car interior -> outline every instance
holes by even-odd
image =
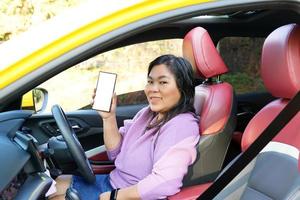
[[[299,135],[297,131],[299,128],[299,111],[296,115],[258,155],[255,159],[234,178],[214,199],[295,199],[299,199],[300,195],[299,190],[300,186],[299,161]],[[249,147],[280,112],[296,94],[299,90],[300,85],[297,83],[298,63],[299,51],[295,50],[300,46],[299,40],[300,28],[298,24],[290,24],[281,27],[272,32],[266,39],[263,47],[261,67],[262,77],[268,89],[276,99],[265,106],[251,119],[243,134],[241,144],[242,152],[246,151]],[[169,199],[186,199],[199,196],[202,192],[206,190],[209,184],[199,184],[199,185],[184,189],[179,193]],[[271,73],[275,70],[283,74]],[[283,79],[287,84],[281,84]]]
[[[198,155],[195,163],[189,167],[188,173],[184,178],[182,191],[169,198],[173,200],[196,199],[247,149],[300,89],[300,59],[300,29],[299,25],[300,19],[299,4],[267,2],[200,10],[170,19],[164,20],[114,39],[108,44],[90,51],[63,66],[59,66],[54,73],[49,73],[11,94],[15,97],[0,103],[0,178],[0,199],[48,199],[45,195],[51,186],[52,180],[62,174],[74,174],[83,176],[88,182],[93,182],[96,174],[105,174],[114,169],[114,165],[107,157],[102,136],[102,120],[96,111],[92,110],[90,104],[76,111],[66,112],[58,105],[53,107],[51,113],[36,112],[31,110],[21,109],[22,95],[64,70],[93,56],[121,47],[144,42],[178,38],[183,40],[183,56],[189,60],[194,68],[197,79],[195,86],[195,109],[200,118],[199,127],[201,138],[197,148]],[[259,154],[222,192],[217,195],[215,199],[300,199],[299,148],[300,115],[298,114]],[[220,44],[223,38],[237,37],[250,39],[259,38],[265,43],[259,49],[259,57],[252,58],[259,64],[259,69],[265,90],[238,93],[233,79],[227,79],[234,70],[234,66],[223,56],[234,49],[231,45],[222,53]],[[125,119],[133,118],[138,111],[148,105],[141,90],[130,95],[135,100],[131,104],[119,105],[117,109],[117,123],[120,128]],[[249,48],[240,58],[237,54],[231,54],[237,63],[243,63],[254,50]],[[67,199],[75,199],[73,191],[69,191]],[[47,91],[42,90],[44,102],[47,102]],[[144,99],[136,103],[136,99]]]

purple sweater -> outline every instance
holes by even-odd
[[[119,129],[119,131],[123,137],[119,145],[111,151],[108,151],[108,156],[111,160],[115,160],[115,164],[116,168],[110,173],[110,182],[114,188],[123,188],[137,184],[139,193],[142,199],[163,199],[180,191],[182,184],[182,179],[187,172],[188,166],[192,164],[196,158],[196,151],[195,147],[199,139],[199,133],[198,120],[190,113],[180,114],[170,120],[160,128],[159,134],[154,133],[155,128],[145,131],[147,126],[152,119],[152,115],[148,106],[139,112],[132,120],[124,120],[124,126]]]

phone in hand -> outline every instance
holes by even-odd
[[[114,93],[115,85],[117,76],[118,75],[114,73],[104,72],[100,71],[99,74],[97,83],[95,96],[94,101],[94,103],[92,107],[93,109],[101,111],[110,112],[112,102],[112,98]]]

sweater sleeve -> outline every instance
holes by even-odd
[[[114,161],[119,153],[121,148],[124,136],[133,123],[133,120],[124,120],[124,126],[123,126],[119,128],[119,132],[121,135],[122,136],[120,141],[116,147],[115,148],[111,150],[107,150],[107,153],[109,160]]]
[[[142,199],[163,199],[179,192],[182,185],[182,181],[185,174],[187,173],[188,167],[190,165],[195,161],[196,157],[196,151],[195,147],[199,139],[199,135],[194,135],[186,138],[169,148],[160,158],[154,165],[151,174],[146,177],[138,183],[138,190],[140,195]]]
[[[107,150],[107,154],[109,159],[110,160],[114,161],[119,153],[120,152],[123,141],[123,139],[126,135],[126,134],[134,122],[139,118],[146,108],[142,109],[137,113],[133,119],[130,119],[124,120],[124,126],[123,126],[119,128],[119,132],[121,135],[122,136],[120,141],[118,145],[113,149],[111,150]]]

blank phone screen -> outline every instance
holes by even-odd
[[[111,102],[112,102],[112,98],[114,91],[117,74],[104,72],[100,72],[99,75],[97,84],[96,88],[96,92],[94,100],[93,109],[103,111],[110,112]]]

